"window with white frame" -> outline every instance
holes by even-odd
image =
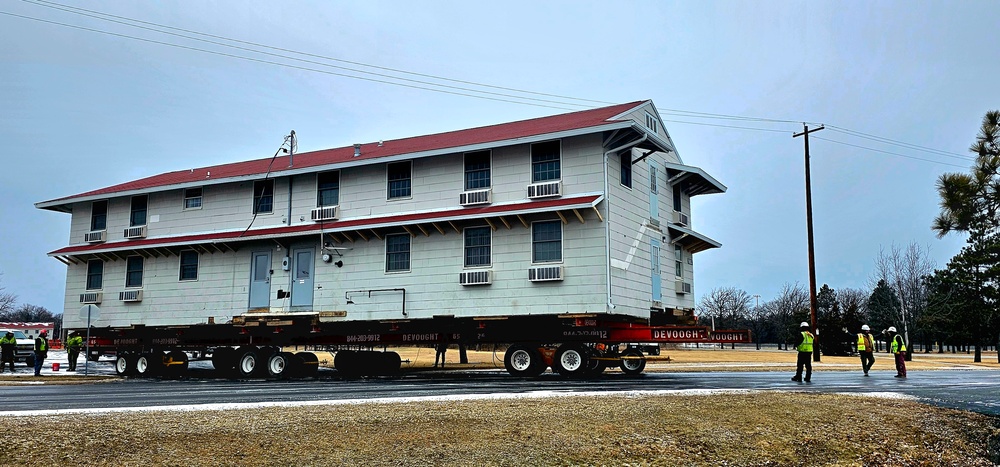
[[[387,165],[387,189],[388,199],[406,198],[411,196],[411,161],[405,161],[403,162],[391,163]]]
[[[658,132],[658,122],[656,118],[651,113],[646,113],[645,118],[646,116],[646,127],[650,129],[654,133]]]
[[[683,277],[683,250],[681,245],[675,243],[674,247],[675,251],[675,275],[678,279]]]
[[[682,211],[681,188],[679,184],[675,184],[672,189],[673,205],[673,209],[678,212]]]
[[[274,193],[274,179],[254,181],[253,192],[253,214],[270,213],[273,211]]]
[[[534,222],[532,225],[532,263],[539,263],[562,262],[562,223],[558,220],[553,221],[546,221]]]
[[[142,195],[140,196],[133,196],[131,199],[130,222],[130,227],[133,227],[146,225],[148,197],[147,195]]]
[[[491,229],[488,227],[471,227],[464,230],[464,267],[478,267],[491,265]]]
[[[199,253],[193,250],[186,250],[180,252],[179,273],[179,281],[193,281],[198,279]]]
[[[650,164],[649,169],[650,167],[650,192],[654,194],[658,194],[657,175],[657,166]]]
[[[102,200],[92,202],[91,223],[91,231],[98,231],[106,229],[108,202],[107,200]]]
[[[90,259],[87,264],[87,269],[86,290],[99,290],[103,288],[103,281],[104,261],[99,259]]]
[[[559,180],[561,176],[560,157],[560,140],[540,143],[531,144],[532,177],[532,183]]]
[[[332,171],[330,172],[324,172],[317,175],[317,207],[334,206],[339,205],[339,171]]]
[[[391,234],[385,236],[386,252],[386,272],[402,272],[409,271],[410,267],[410,256],[411,238],[409,234]]]
[[[129,256],[126,260],[126,278],[125,287],[130,288],[137,288],[142,287],[143,281],[144,258],[140,256]]]
[[[483,151],[471,152],[465,154],[465,190],[473,190],[486,188],[490,188],[491,167],[490,158],[492,153],[488,150]]]
[[[620,184],[628,188],[632,188],[632,172],[631,151],[627,150],[620,153]]]
[[[200,188],[190,188],[184,190],[184,194],[183,209],[187,210],[192,209],[202,209],[202,199],[203,189],[199,187]]]

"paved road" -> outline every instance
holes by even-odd
[[[831,393],[899,393],[911,395],[934,405],[1000,416],[1000,371],[971,371],[953,370],[914,372],[905,380],[893,378],[893,372],[872,372],[872,376],[865,378],[856,371],[825,371],[814,374],[812,383],[796,383],[789,380],[790,374],[774,372],[649,373],[636,378],[612,373],[598,380],[566,380],[548,374],[536,379],[513,378],[500,371],[482,371],[411,374],[400,378],[382,378],[359,380],[339,380],[334,371],[323,371],[316,380],[294,381],[274,381],[258,380],[236,381],[195,378],[177,381],[165,380],[135,380],[89,385],[41,385],[0,387],[0,413],[52,409],[78,409],[238,403],[340,400],[552,391],[582,392],[734,389],[789,390]]]

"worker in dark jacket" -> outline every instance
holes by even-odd
[[[803,321],[800,326],[800,333],[796,347],[797,351],[797,357],[796,372],[795,376],[791,378],[793,381],[802,382],[800,381],[810,382],[812,370],[811,363],[814,342],[815,338],[809,330],[809,324]],[[803,366],[806,370],[804,380],[803,377]]]
[[[2,337],[0,337],[0,373],[2,373],[4,369],[3,367],[9,362],[11,374],[15,372],[15,360],[16,340],[15,335],[9,331]]]
[[[76,370],[78,357],[83,345],[83,339],[78,332],[73,332],[67,340],[66,347],[68,354],[68,359],[69,371],[75,372]]]
[[[47,331],[43,330],[35,340],[34,353],[35,360],[34,363],[34,376],[41,376],[40,372],[45,358],[47,358],[48,343],[47,336]]]

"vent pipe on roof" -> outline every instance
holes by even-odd
[[[293,167],[294,154],[297,149],[297,141],[295,131],[291,129],[290,135],[286,136],[286,140],[285,142],[289,143],[289,147],[286,151],[289,155],[289,168]]]
[[[361,154],[361,144],[354,144],[354,156],[352,157],[359,157]]]

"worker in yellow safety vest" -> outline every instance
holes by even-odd
[[[45,358],[47,357],[48,344],[47,331],[43,330],[35,340],[34,351],[34,376],[42,376],[40,372]]]
[[[69,367],[68,371],[75,372],[77,365],[78,357],[83,346],[83,339],[78,332],[73,332],[67,340],[66,345],[68,356],[68,361]]]
[[[809,323],[803,321],[800,326],[800,339],[796,345],[797,355],[796,374],[790,380],[800,382],[810,382],[812,370],[811,361],[815,337],[809,330]],[[805,368],[805,376],[803,380],[803,368]]]
[[[870,328],[867,324],[861,327],[862,332],[858,334],[857,346],[857,350],[860,356],[864,376],[869,376],[869,371],[875,362],[874,353],[874,344],[873,339],[870,333]]]
[[[890,351],[894,354],[897,373],[896,378],[906,378],[905,358],[907,349],[904,341],[901,335],[897,334],[895,327],[889,327],[887,331],[891,340],[890,341]]]

